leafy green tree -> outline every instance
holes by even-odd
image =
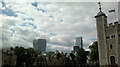
[[[71,57],[73,61],[75,57],[75,55],[73,53],[70,53],[70,57]]]
[[[58,49],[57,51],[56,49],[56,57],[59,61],[59,58],[61,58],[61,54]]]
[[[99,59],[98,48],[98,44],[96,40],[94,43],[93,41],[93,44],[89,46],[90,52],[90,61],[98,63]]]
[[[77,52],[77,58],[78,64],[82,64],[86,63],[87,59],[87,55],[86,51],[82,48],[80,48]]]
[[[32,48],[28,48],[20,47],[16,46],[14,49],[15,53],[17,56],[17,65],[20,66],[24,65],[25,62],[26,67],[30,66],[31,65],[37,60],[37,58],[38,54],[40,53]]]
[[[17,66],[19,66],[23,65],[23,61],[24,62],[26,57],[25,56],[25,48],[24,47],[20,47],[16,46],[14,49],[15,53],[17,56]]]
[[[25,60],[25,61],[27,65],[31,65],[36,61],[37,55],[36,51],[32,48],[27,48],[26,50],[25,57],[26,55]]]

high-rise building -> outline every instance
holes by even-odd
[[[81,48],[83,48],[83,42],[82,37],[76,37],[75,45],[73,47],[73,51],[76,52],[77,51]]]
[[[35,39],[33,42],[33,47],[36,51],[37,50],[41,52],[45,52],[46,50],[46,39]]]
[[[80,46],[78,47],[83,48],[83,42],[82,37],[76,37],[75,47],[76,46]]]
[[[76,52],[81,48],[78,46],[73,46],[73,51]]]

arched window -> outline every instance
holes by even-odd
[[[113,49],[113,47],[114,46],[110,45],[110,49]]]
[[[115,57],[113,56],[111,56],[110,59],[111,64],[115,64]]]

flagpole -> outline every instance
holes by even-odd
[[[115,17],[116,15],[115,22],[118,22],[118,15],[116,11],[115,12]],[[115,10],[115,9],[114,8],[114,10]]]
[[[111,9],[113,10],[109,10],[109,13],[113,13],[114,11],[115,17],[113,14],[114,18],[113,16],[113,22],[114,22],[118,21],[117,17],[118,19],[117,11],[116,13],[115,9]]]

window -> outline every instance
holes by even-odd
[[[111,38],[115,38],[115,35],[112,35]]]
[[[120,33],[119,36],[120,38]]]
[[[110,49],[113,49],[113,47],[114,46],[110,45]]]
[[[102,43],[102,41],[99,42]]]
[[[113,38],[115,38],[115,35],[113,35]]]
[[[106,35],[106,39],[109,39],[111,37],[107,36]]]
[[[6,63],[6,61],[3,62]]]

